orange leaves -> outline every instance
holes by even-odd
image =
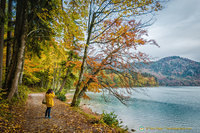
[[[75,71],[80,69],[81,65],[82,62],[80,61],[69,61],[66,63],[66,67],[72,67],[70,66],[74,65],[73,70]]]
[[[90,67],[91,65],[93,69],[91,70],[94,72],[97,70],[102,68],[103,64],[97,60],[100,58],[96,57],[92,58],[94,57],[89,57],[88,55],[87,63]],[[101,56],[99,55],[98,55],[99,57]],[[103,55],[102,54],[102,56],[103,56]]]
[[[101,87],[100,83],[99,85],[98,82],[94,82],[90,83],[90,85],[88,86],[88,90],[96,93],[100,93],[102,91],[99,90]]]
[[[86,99],[90,100],[90,97],[88,96],[84,93],[83,98]]]
[[[137,39],[139,40],[135,39],[134,42],[140,45],[144,45],[146,42],[146,41],[142,39]]]
[[[101,74],[102,78],[106,78],[106,76],[103,71],[100,71],[100,76]]]
[[[140,56],[135,56],[138,54],[132,50],[137,50],[138,46],[141,46],[147,44],[156,44],[156,42],[145,38],[143,37],[148,35],[147,34],[146,30],[142,29],[141,26],[141,22],[136,22],[136,20],[130,20],[130,21],[119,19],[116,19],[112,20],[108,20],[104,21],[104,26],[109,26],[110,24],[111,28],[107,30],[97,39],[96,40],[100,42],[99,47],[97,47],[101,50],[98,52],[102,54],[105,56],[100,56],[102,61],[100,62],[102,63],[94,63],[97,61],[92,61],[94,62],[89,65],[94,66],[93,69],[99,68],[99,64],[104,65],[100,68],[105,68],[111,64],[117,67],[120,65],[123,67],[125,67],[127,63],[127,61],[136,60],[136,59],[141,60],[139,59],[144,57]],[[98,58],[97,56],[95,57],[93,55],[93,58]],[[128,60],[126,60],[126,57],[128,57]]]
[[[134,20],[130,20],[128,23],[129,25],[133,27],[135,24],[136,26],[136,21]]]
[[[25,61],[24,70],[30,73],[41,71],[41,68],[40,68],[38,63],[32,62],[31,60],[27,59]]]
[[[148,42],[142,38],[144,36],[142,35],[147,35],[146,31],[141,29],[140,26],[141,25],[140,22],[136,22],[135,20],[125,21],[124,21],[121,19],[116,19],[112,21],[107,20],[104,22],[104,26],[110,25],[112,27],[108,30],[98,38],[99,41],[104,42],[105,42],[105,40],[109,41],[111,43],[107,43],[108,46],[106,47],[113,47],[109,49],[106,50],[111,50],[113,49],[112,48],[121,46],[123,45],[127,45],[123,48],[125,49],[133,47],[136,48],[136,45],[143,45]]]

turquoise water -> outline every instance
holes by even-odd
[[[105,96],[110,102],[105,102],[103,97],[99,93],[95,93],[87,92],[88,96],[90,96],[91,100],[85,100],[82,102],[86,104],[95,112],[100,113],[104,110],[108,112],[114,111],[118,116],[124,123],[126,125],[131,129],[135,129],[139,133],[166,133],[164,132],[171,133],[200,133],[200,87],[154,87],[150,88],[149,87],[145,88],[134,88],[138,91],[133,91],[127,104],[128,106],[122,104],[115,98],[106,94]],[[145,130],[140,130],[141,127]]]

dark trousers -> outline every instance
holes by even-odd
[[[51,107],[47,107],[45,115],[46,118],[47,116],[48,114],[48,117],[50,117]]]

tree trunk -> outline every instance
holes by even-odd
[[[80,91],[77,97],[77,99],[75,105],[75,106],[79,106],[80,104],[81,99],[86,91],[87,91],[87,89],[91,82],[92,84],[93,80],[93,79],[90,78],[86,84],[87,85],[84,85],[83,89]],[[96,76],[99,72],[101,70],[101,66],[98,70],[95,70],[97,71],[93,73],[93,76]]]
[[[45,83],[45,89],[47,89],[49,84],[49,80],[48,79]]]
[[[86,83],[86,86],[85,84],[82,90],[81,90],[77,97],[77,99],[75,105],[78,106],[80,105],[81,99],[86,91],[91,82],[93,82],[92,79],[88,79],[90,80]]]
[[[47,73],[44,74],[47,74],[47,78],[45,75],[44,82],[44,88],[47,89],[48,88],[49,80],[48,75],[49,77],[49,67],[47,70]]]
[[[25,48],[25,36],[22,36],[21,41],[21,47],[20,47],[17,59],[16,65],[16,69],[14,75],[14,79],[12,81],[11,88],[9,89],[10,91],[8,97],[9,102],[12,98],[17,89],[19,80],[20,73],[22,68],[20,67],[22,67],[23,57],[24,53],[23,55]]]
[[[57,91],[59,86],[57,85],[59,85],[59,81],[61,73],[61,67],[60,69],[58,68],[59,69],[58,76],[56,80],[56,91]]]
[[[25,47],[25,33],[27,21],[25,20],[27,19],[26,15],[27,1],[17,0],[16,15],[15,35],[15,41],[14,52],[12,58],[10,70],[8,74],[7,83],[6,87],[8,88],[9,92],[8,96],[8,100],[11,100],[13,96],[16,91],[19,81],[20,71],[21,73],[23,59]]]
[[[23,77],[24,66],[25,54],[24,55],[25,52],[24,50],[22,64],[19,78],[19,85],[22,85],[22,81]],[[18,85],[16,88],[15,94],[17,97],[18,99],[19,97]]]
[[[72,107],[77,106],[79,106],[75,103],[77,103],[77,99],[80,91],[80,87],[83,77],[85,64],[87,56],[88,47],[89,41],[88,43],[85,47],[84,55],[81,67],[81,71],[80,71],[78,83],[77,82],[76,88],[73,99],[71,105]]]
[[[69,66],[67,69],[66,75],[64,79],[63,80],[62,84],[58,92],[60,93],[64,87],[64,85],[65,85],[69,74],[72,68]],[[71,61],[72,59],[73,54],[72,51],[69,57],[68,56],[68,61]]]
[[[20,74],[19,81],[19,85],[22,85],[22,83],[23,79],[22,81],[23,77],[24,68],[25,54],[24,55],[25,51],[24,50],[22,63]]]
[[[8,25],[7,40],[8,40],[7,43],[7,47],[6,62],[6,76],[4,77],[7,77],[8,71],[10,66],[11,58],[11,47],[12,49],[11,44],[12,44],[11,41],[12,34],[11,30],[12,26],[12,0],[9,0],[8,3]]]
[[[2,88],[3,78],[2,80],[3,74],[3,53],[4,39],[4,30],[5,16],[5,8],[6,0],[1,0],[0,13],[1,17],[0,15],[0,88]]]
[[[56,72],[57,74],[57,64],[55,63],[54,67],[53,80],[52,87],[55,92],[56,77],[57,77]]]
[[[58,92],[60,93],[64,87],[66,83],[68,76],[71,70],[72,69],[68,68],[66,74],[65,78],[64,78],[61,86]]]
[[[88,47],[90,42],[91,34],[93,27],[95,18],[95,14],[92,15],[91,24],[89,21],[88,31],[88,35],[85,48],[84,53],[84,54],[81,67],[81,71],[80,71],[78,83],[77,82],[76,88],[73,99],[71,104],[72,108],[74,106],[79,106],[75,103],[77,103],[77,99],[80,91],[80,86],[83,78],[84,70],[86,62]],[[91,6],[90,4],[90,8],[92,8]]]

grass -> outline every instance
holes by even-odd
[[[122,126],[111,124],[111,125],[106,123],[103,119],[103,117],[105,114],[106,113],[102,114],[92,114],[84,112],[84,110],[83,110],[79,107],[71,107],[72,110],[77,112],[78,113],[82,114],[83,115],[93,124],[102,124],[106,126],[108,126],[114,128],[117,133],[128,133],[128,128],[126,127],[123,128]],[[67,106],[70,106],[68,103]]]

